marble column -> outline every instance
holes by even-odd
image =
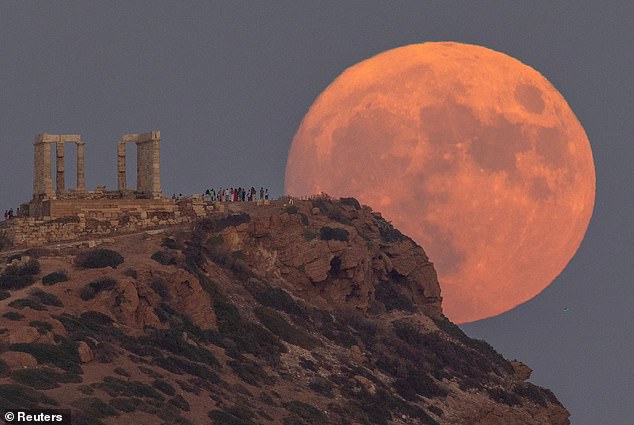
[[[126,164],[126,142],[122,141],[117,143],[117,165],[118,187],[118,191],[125,191],[127,187]]]
[[[61,193],[65,191],[65,145],[64,141],[58,141],[55,143],[56,147],[56,192]]]
[[[77,191],[81,192],[85,192],[86,188],[85,179],[85,142],[81,141],[76,143],[76,187]]]

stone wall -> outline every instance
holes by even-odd
[[[28,204],[29,208],[37,207],[42,215],[18,217],[0,223],[0,242],[4,241],[0,246],[0,251],[10,249],[19,249],[77,240],[97,238],[138,231],[159,227],[188,223],[216,214],[235,213],[268,204],[272,201],[242,202],[214,202],[204,199],[200,196],[193,196],[177,200],[163,199],[84,199],[52,200]]]
[[[4,233],[11,242],[14,248],[25,248],[46,245],[53,243],[107,236],[122,233],[134,232],[161,226],[188,223],[192,221],[192,217],[166,212],[155,211],[150,213],[144,212],[121,214],[117,218],[103,219],[88,218],[82,215],[65,217],[55,219],[45,220],[28,217],[20,217],[12,219],[0,228],[0,233]]]

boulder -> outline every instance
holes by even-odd
[[[78,346],[78,353],[81,363],[87,363],[91,362],[94,358],[94,355],[92,350],[89,345],[85,342],[81,341]]]
[[[27,343],[32,343],[36,341],[40,338],[40,335],[36,328],[30,327],[20,327],[9,331],[9,337],[8,339],[10,344]]]
[[[16,369],[29,367],[33,367],[37,366],[38,362],[31,354],[20,352],[14,352],[10,351],[4,353],[0,355],[0,360],[4,361],[11,369]]]
[[[533,370],[529,367],[523,363],[516,360],[510,362],[513,368],[515,377],[519,380],[524,381],[528,380],[531,375]]]

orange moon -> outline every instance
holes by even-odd
[[[320,94],[304,118],[292,142],[286,168],[285,193],[300,196],[324,192],[336,197],[352,196],[376,210],[425,248],[439,275],[445,315],[459,324],[498,315],[536,296],[558,276],[578,249],[591,218],[595,196],[595,174],[591,148],[585,131],[561,94],[538,71],[507,55],[479,46],[446,42],[433,42],[406,46],[387,51],[348,68]]]

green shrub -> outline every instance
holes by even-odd
[[[214,425],[255,425],[252,419],[255,417],[254,413],[246,408],[236,406],[222,410],[215,410],[208,412],[208,416],[212,419]]]
[[[332,386],[331,382],[324,378],[319,376],[316,376],[310,380],[309,384],[309,388],[317,393],[318,393],[327,397],[332,397]]]
[[[56,295],[43,291],[39,289],[34,289],[29,292],[30,297],[38,301],[42,304],[49,306],[62,307],[64,306],[62,302]]]
[[[167,301],[171,298],[169,289],[165,280],[158,277],[154,277],[150,283],[150,287],[151,287],[153,291],[159,295],[163,301]]]
[[[524,382],[514,385],[513,390],[514,393],[521,397],[529,400],[543,407],[547,407],[546,399],[538,386],[528,382]]]
[[[82,268],[101,268],[110,267],[115,268],[124,262],[124,258],[117,252],[112,250],[100,248],[80,253],[75,259],[75,265]]]
[[[6,377],[10,371],[10,368],[6,362],[2,360],[0,360],[0,377]]]
[[[168,249],[179,250],[183,248],[182,246],[175,238],[171,237],[164,237],[162,241],[161,245],[166,248]]]
[[[276,309],[298,317],[305,318],[308,316],[307,315],[305,307],[296,302],[288,292],[280,288],[274,288],[268,286],[260,290],[253,290],[252,293],[255,299],[262,305]]]
[[[254,386],[259,387],[261,383],[268,385],[272,385],[276,382],[275,378],[267,374],[260,365],[245,358],[240,361],[236,360],[231,360],[227,363],[238,376],[246,383]]]
[[[48,286],[63,282],[70,280],[66,271],[60,270],[62,271],[58,271],[50,273],[46,275],[42,278],[42,281],[43,285]]]
[[[382,241],[388,243],[400,242],[403,241],[410,239],[404,235],[389,222],[382,217],[378,214],[373,214],[376,221]]]
[[[42,405],[53,406],[57,406],[58,404],[55,400],[44,394],[31,388],[17,384],[0,384],[0,405],[4,409],[31,409],[39,407]]]
[[[299,346],[306,349],[311,350],[320,344],[318,340],[307,332],[290,324],[283,316],[271,309],[266,307],[255,307],[254,313],[265,327],[285,341],[291,344]]]
[[[187,382],[179,380],[176,381],[182,390],[193,394],[198,395],[200,394],[200,388]]]
[[[14,290],[21,289],[28,286],[32,285],[35,281],[34,277],[30,275],[14,275],[0,274],[0,289],[10,290]]]
[[[40,364],[48,364],[73,373],[82,373],[79,356],[77,350],[77,344],[59,337],[60,343],[57,345],[53,345],[35,342],[33,343],[19,343],[10,345],[10,351],[24,352],[33,355]]]
[[[317,207],[322,214],[326,216],[332,220],[337,221],[343,224],[350,225],[352,224],[349,214],[342,208],[341,204],[328,199],[313,199],[312,202],[313,207]]]
[[[258,357],[270,360],[279,358],[279,353],[283,353],[287,351],[286,347],[280,342],[278,338],[269,331],[253,323],[243,320],[236,307],[232,304],[221,299],[214,300],[214,310],[216,315],[219,333],[221,337],[231,339],[235,344],[235,349],[239,352],[247,352],[253,354]]]
[[[59,316],[54,317],[61,322],[68,334],[70,339],[74,341],[84,340],[88,337],[101,339],[105,336],[120,336],[122,331],[112,326],[113,321],[110,317],[102,313],[94,311],[87,311],[76,317],[65,313]],[[98,351],[107,344],[104,340],[98,347]]]
[[[358,210],[362,208],[358,200],[353,197],[342,197],[344,198],[340,198],[339,202],[344,205],[351,206]]]
[[[24,368],[13,371],[11,375],[12,380],[20,384],[26,385],[36,389],[44,389],[44,390],[56,388],[60,386],[59,383],[81,383],[82,381],[81,377],[77,374],[66,372],[57,372],[48,368]]]
[[[157,390],[150,386],[137,381],[129,381],[110,376],[108,377],[104,377],[102,383],[93,384],[93,386],[106,392],[112,397],[118,397],[122,396],[127,397],[137,397],[153,399],[162,401],[164,398]]]
[[[431,378],[423,371],[416,367],[406,362],[405,377],[400,377],[394,382],[394,386],[400,396],[407,400],[414,401],[418,399],[417,395],[421,395],[428,398],[441,397],[447,396],[448,392],[442,388]]]
[[[0,275],[0,290],[14,290],[23,288],[32,284],[35,282],[35,275],[39,274],[40,270],[40,264],[35,258],[31,258],[28,262],[18,265],[9,265]]]
[[[521,401],[517,394],[505,390],[500,388],[487,388],[488,396],[497,403],[501,403],[506,404],[510,406],[521,405]]]
[[[387,311],[399,310],[412,312],[416,311],[416,305],[407,295],[401,292],[401,290],[397,289],[395,285],[387,281],[377,282],[375,289],[375,299],[383,304]]]
[[[316,424],[323,423],[326,419],[325,415],[320,410],[309,404],[299,401],[295,400],[284,404],[285,408],[290,412],[294,413],[305,421],[310,424]]]
[[[43,321],[36,320],[34,321],[29,322],[29,326],[36,328],[40,334],[45,334],[52,331],[53,327],[50,323]]]
[[[176,395],[176,396],[170,399],[169,403],[175,406],[179,409],[183,411],[190,411],[190,406],[188,402],[180,395]]]
[[[301,367],[306,370],[311,370],[309,371],[317,372],[319,368],[314,362],[310,360],[303,357],[300,357],[299,362],[298,362]]]
[[[15,321],[19,321],[23,319],[25,317],[21,314],[16,312],[10,311],[8,312],[3,314],[2,316],[7,319],[10,320]]]
[[[174,396],[176,393],[174,387],[167,382],[163,380],[159,379],[155,379],[152,384],[152,386],[165,394],[169,396]]]
[[[91,300],[97,296],[100,292],[113,290],[112,289],[116,286],[117,282],[114,278],[103,277],[96,280],[88,284],[81,290],[80,295],[81,299],[85,301]]]
[[[0,291],[0,301],[6,299],[10,298],[11,296],[10,292],[6,291]]]
[[[20,265],[7,267],[4,272],[5,274],[9,273],[17,275],[29,275],[33,276],[39,274],[41,270],[40,264],[38,260],[34,258],[30,258],[26,263]]]
[[[177,263],[177,259],[174,255],[167,251],[156,251],[151,257],[151,259],[163,265],[167,266],[172,265],[176,265]]]
[[[150,368],[143,366],[138,366],[138,369],[144,374],[156,379],[162,379],[164,376],[161,374]]]
[[[115,373],[121,376],[128,377],[132,376],[123,368],[121,367],[117,367],[112,371]]]
[[[25,308],[30,308],[37,311],[43,311],[47,310],[38,300],[30,298],[22,298],[24,299],[19,299],[9,302],[9,307],[15,308],[21,310]]]
[[[311,318],[313,322],[322,335],[339,345],[348,348],[359,343],[351,332],[349,328],[346,324],[334,319],[330,312],[316,309],[311,312]]]
[[[346,229],[340,228],[333,228],[325,226],[320,229],[320,240],[330,240],[347,241],[349,237],[349,233]]]
[[[212,352],[202,347],[191,344],[183,339],[182,333],[177,330],[162,330],[154,329],[148,335],[139,337],[136,342],[141,344],[150,346],[165,350],[178,355],[185,357],[190,360],[202,363],[215,368],[219,368],[220,364]]]
[[[429,411],[437,416],[441,417],[442,416],[444,415],[444,411],[438,407],[434,405],[429,405],[428,408]]]
[[[112,407],[107,404],[101,400],[93,397],[94,398],[86,398],[78,399],[72,402],[71,405],[81,410],[85,414],[97,418],[102,418],[119,415],[119,413]]]
[[[118,397],[110,400],[109,404],[116,409],[123,412],[128,413],[134,412],[143,402],[137,398],[128,398]]]
[[[184,373],[198,377],[209,383],[220,383],[221,380],[217,374],[202,364],[188,361],[174,356],[163,357],[159,355],[153,359],[153,364],[166,370],[179,375]]]

